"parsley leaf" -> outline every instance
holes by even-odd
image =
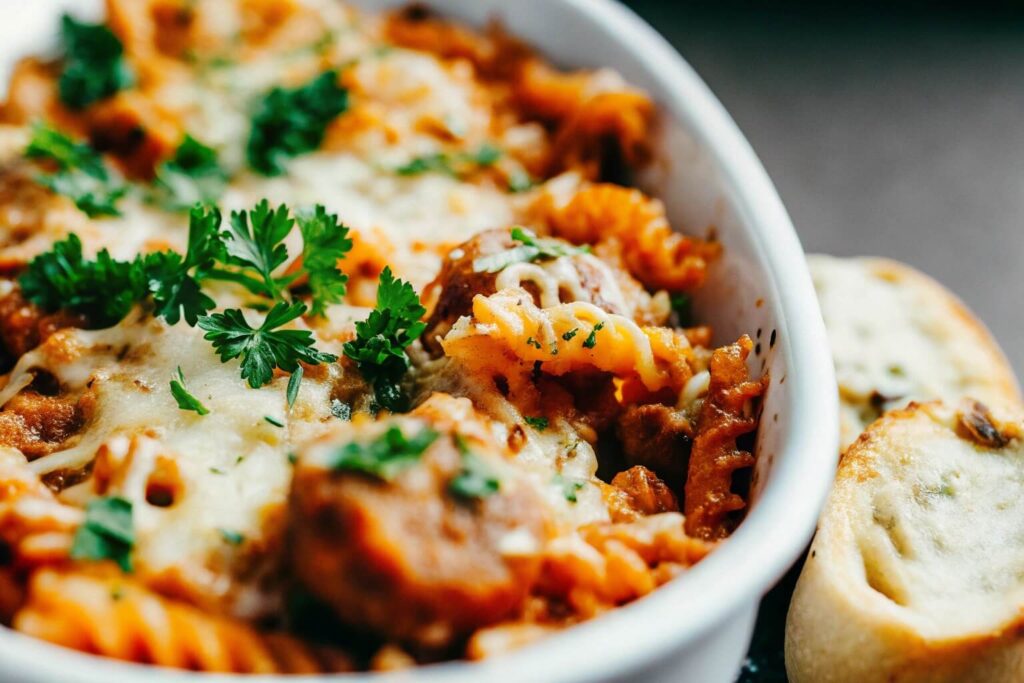
[[[467,500],[479,499],[487,497],[497,492],[500,487],[500,482],[493,470],[484,460],[472,453],[461,436],[455,435],[456,445],[460,452],[462,465],[459,474],[450,481],[448,487],[449,492],[455,496]]]
[[[286,392],[286,400],[289,410],[293,407],[297,398],[302,379],[303,379],[304,371],[303,367],[300,364],[290,376]]]
[[[422,455],[438,437],[438,433],[429,427],[424,428],[412,437],[407,437],[398,426],[390,426],[382,435],[367,443],[351,442],[340,448],[333,455],[330,468],[336,471],[350,471],[363,473],[387,481],[391,480],[406,468],[416,463]]]
[[[81,23],[65,13],[61,22],[61,39],[64,51],[62,71],[58,80],[58,90],[61,101],[70,109],[79,110],[132,85],[133,77],[123,57],[123,46],[115,34],[104,25]]]
[[[496,163],[502,155],[501,149],[489,143],[485,143],[474,152],[454,154],[449,154],[442,152],[436,152],[415,157],[405,164],[396,168],[395,172],[399,175],[406,176],[412,176],[430,172],[440,173],[459,178],[471,169],[466,166],[489,167]]]
[[[199,203],[208,204],[216,201],[223,191],[227,182],[227,173],[219,166],[216,151],[186,134],[176,151],[173,157],[163,163],[157,168],[154,183],[156,190],[155,197],[166,210],[177,211],[187,210]]]
[[[692,298],[686,293],[677,292],[672,294],[670,298],[671,307],[676,316],[679,326],[684,327],[690,326],[693,320],[692,303]]]
[[[275,368],[294,373],[300,361],[312,365],[337,360],[336,356],[318,351],[313,346],[315,342],[309,330],[278,329],[304,314],[306,310],[305,304],[277,302],[257,329],[250,326],[240,309],[228,309],[222,312],[199,317],[198,326],[207,331],[203,338],[211,341],[222,362],[241,357],[241,376],[254,388],[258,388],[270,382]]]
[[[78,236],[72,233],[64,240],[55,243],[50,250],[35,257],[19,279],[23,296],[47,310],[65,308],[84,314],[94,324],[101,327],[113,325],[125,317],[136,302],[144,298],[146,291],[146,280],[139,258],[131,262],[114,260],[106,249],[102,250],[92,262],[83,258],[82,245]]]
[[[605,327],[605,322],[600,322],[594,326],[590,333],[584,341],[582,345],[584,348],[593,349],[597,343],[597,333]]]
[[[241,533],[237,531],[220,528],[218,530],[223,540],[230,545],[235,546],[241,545],[245,541],[245,536]]]
[[[530,230],[520,227],[514,227],[511,232],[512,238],[521,244],[504,251],[480,257],[473,261],[473,270],[477,272],[496,273],[515,263],[552,259],[567,256],[572,256],[589,252],[589,246],[578,247],[566,244],[554,239],[540,238]]]
[[[527,424],[538,431],[543,431],[547,429],[549,425],[549,421],[547,417],[540,416],[538,417],[531,417],[527,416],[523,418]]]
[[[410,361],[404,350],[423,332],[426,326],[420,319],[426,312],[412,286],[408,283],[394,277],[388,266],[380,275],[376,306],[365,321],[356,322],[356,338],[343,346],[344,355],[355,361],[363,377],[373,385],[377,401],[381,406],[393,411],[403,410],[406,402],[398,383],[409,367]]]
[[[262,280],[247,278],[244,283],[252,292],[277,299],[280,293],[280,282],[273,277],[273,271],[284,263],[288,257],[287,249],[283,241],[293,227],[294,221],[289,215],[288,207],[281,203],[275,210],[271,208],[265,198],[250,211],[232,211],[226,242],[227,263],[245,268],[253,268]]]
[[[349,228],[339,222],[336,215],[327,213],[323,206],[317,205],[312,213],[298,213],[297,220],[303,239],[302,267],[308,277],[308,286],[312,296],[311,313],[318,316],[323,316],[328,305],[342,301],[346,291],[347,276],[338,267],[338,263],[351,249],[354,243],[348,238]]]
[[[120,215],[116,204],[128,190],[110,171],[99,154],[87,144],[76,142],[62,133],[43,124],[36,124],[33,128],[33,135],[24,155],[29,158],[46,160],[56,165],[56,172],[40,174],[35,181],[56,193],[70,198],[79,209],[91,217],[102,215]]]
[[[577,492],[585,486],[583,481],[567,478],[560,474],[556,474],[553,479],[553,483],[559,487],[564,498],[569,502],[574,503],[578,502]]]
[[[70,555],[72,559],[99,560],[110,559],[114,561],[126,572],[132,571],[131,552],[135,542],[132,518],[132,502],[120,497],[112,496],[92,500],[87,504],[85,521],[76,531],[73,539]]]
[[[209,414],[209,409],[193,395],[190,393],[185,385],[185,378],[179,365],[170,383],[170,390],[180,409],[188,411],[193,411],[202,416]]]
[[[252,127],[247,145],[247,156],[249,165],[262,175],[278,175],[285,171],[284,164],[287,158],[315,150],[322,143],[327,125],[348,108],[348,91],[337,84],[338,71],[329,70],[323,72],[304,85],[291,89],[276,87],[269,91],[259,104],[252,121]]]

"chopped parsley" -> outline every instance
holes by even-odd
[[[534,232],[522,227],[516,227],[511,230],[511,237],[520,244],[504,251],[480,257],[473,261],[473,270],[477,272],[496,273],[513,264],[577,255],[589,252],[589,246],[578,247],[566,244],[554,239],[538,237]]]
[[[438,433],[427,426],[411,437],[407,437],[398,426],[390,426],[384,433],[368,443],[351,442],[336,450],[331,461],[330,468],[336,471],[347,471],[358,472],[385,480],[390,480],[403,470],[419,461],[420,457],[438,437]]]
[[[305,84],[291,89],[275,87],[264,96],[254,115],[246,152],[249,165],[256,171],[264,175],[278,175],[284,172],[286,159],[320,148],[329,122],[348,109],[348,91],[338,85],[338,73],[334,69],[323,72]]]
[[[131,552],[135,542],[132,517],[132,502],[120,497],[112,496],[90,500],[86,508],[85,521],[75,532],[70,553],[71,558],[97,561],[109,559],[114,561],[126,572],[132,571]]]
[[[549,421],[547,417],[540,416],[534,417],[525,416],[524,419],[527,424],[538,431],[543,431],[547,429],[549,425]]]
[[[120,215],[116,204],[128,190],[107,166],[100,155],[88,144],[76,142],[62,133],[44,124],[36,124],[33,128],[32,137],[25,153],[25,157],[48,161],[56,166],[56,170],[36,176],[36,181],[53,192],[67,197],[73,201],[77,208],[91,217],[103,215]]]
[[[686,327],[692,324],[692,298],[686,293],[677,292],[672,294],[670,298],[670,303],[672,310],[675,314],[680,327]]]
[[[584,341],[582,345],[584,348],[593,349],[597,343],[597,333],[605,327],[605,322],[600,322],[594,326],[590,333]]]
[[[200,317],[198,321],[199,327],[207,331],[203,338],[211,341],[222,362],[241,357],[241,376],[254,388],[258,388],[270,382],[275,368],[293,373],[299,366],[299,361],[312,365],[337,360],[336,356],[313,349],[314,340],[309,330],[279,329],[307,312],[305,304],[278,302],[268,313],[259,327],[254,328],[247,322],[241,310],[233,309]]]
[[[578,332],[578,328],[574,328],[562,334],[562,339],[566,341],[570,341],[576,336]]]
[[[412,158],[409,162],[396,168],[395,172],[399,175],[406,176],[420,175],[426,173],[440,173],[459,178],[471,169],[466,167],[489,167],[496,163],[502,155],[501,149],[489,143],[484,143],[475,152],[452,154],[437,152],[423,155]]]
[[[241,532],[220,528],[218,530],[223,540],[227,543],[233,546],[239,546],[244,542],[245,537]]]
[[[188,390],[185,384],[185,378],[179,365],[170,383],[170,390],[180,409],[195,412],[201,416],[209,414],[209,409],[192,394]]]
[[[93,103],[107,98],[119,91],[132,85],[133,77],[123,57],[123,46],[115,34],[104,25],[81,23],[65,13],[61,22],[61,40],[64,54],[62,68],[58,81],[59,100],[71,110],[80,110]]]
[[[393,411],[404,411],[407,401],[400,388],[400,381],[410,366],[410,362],[405,350],[425,330],[426,324],[420,320],[426,312],[415,291],[410,284],[394,277],[388,266],[380,275],[376,306],[367,319],[356,323],[356,338],[343,346],[343,353],[355,362],[364,379],[373,386],[377,402],[386,409]]]
[[[289,409],[293,407],[297,398],[304,372],[303,368],[300,364],[291,375],[287,386],[286,395],[287,404]]]
[[[280,428],[284,428],[285,424],[281,421],[271,416],[264,416],[264,420],[268,423],[275,427]]]
[[[530,336],[525,342],[527,346],[531,346],[539,350],[542,348],[541,343]]]
[[[559,487],[564,498],[568,501],[572,503],[578,502],[577,492],[586,484],[579,480],[567,478],[560,474],[556,474],[552,481]]]
[[[216,151],[186,134],[172,157],[161,164],[156,170],[154,181],[155,194],[153,198],[165,209],[173,211],[189,210],[198,203],[203,204],[211,204],[219,198],[227,184],[227,174],[218,162]]]
[[[461,468],[459,473],[449,482],[448,489],[456,497],[467,500],[482,499],[499,491],[500,481],[492,469],[484,460],[464,448],[461,457]]]

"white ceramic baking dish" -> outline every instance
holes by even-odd
[[[696,304],[699,317],[715,326],[717,341],[726,342],[745,332],[759,343],[752,370],[770,372],[771,379],[758,438],[753,505],[745,521],[728,541],[688,573],[648,597],[510,655],[477,664],[452,663],[387,675],[348,676],[345,680],[396,680],[437,683],[472,681],[663,681],[726,682],[734,680],[747,647],[759,599],[797,557],[809,538],[832,477],[837,447],[836,387],[825,334],[801,247],[779,198],[755,154],[709,89],[664,39],[629,10],[611,0],[433,0],[428,4],[478,26],[493,17],[563,67],[613,67],[631,83],[646,89],[660,105],[663,121],[657,161],[643,184],[665,201],[675,226],[700,235],[713,226],[724,245],[724,256]],[[0,682],[120,683],[196,679],[196,675],[105,660],[56,647],[0,628]],[[0,66],[43,42],[55,25],[60,5],[96,11],[89,3],[60,1],[24,3],[2,0],[0,14]],[[357,0],[372,10],[402,3],[393,0]],[[252,675],[247,681],[269,681]]]

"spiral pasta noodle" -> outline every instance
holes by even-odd
[[[689,346],[684,336],[673,334],[665,328],[642,328],[624,316],[609,313],[593,304],[582,302],[567,303],[542,309],[535,305],[531,296],[523,289],[507,289],[488,297],[476,296],[473,301],[473,316],[459,321],[442,341],[446,354],[464,357],[481,337],[498,341],[523,361],[542,363],[545,371],[558,375],[582,368],[592,368],[624,377],[636,377],[648,391],[657,391],[666,387],[681,388],[691,373],[688,364]]]
[[[90,571],[71,569],[40,569],[31,578],[25,603],[15,615],[13,625],[16,630],[70,648],[128,661],[176,668],[227,673],[316,673],[351,669],[352,663],[340,652],[315,649],[290,636],[260,633],[242,622],[205,613],[191,606],[169,600],[150,592],[115,572],[106,572],[96,568]]]
[[[542,196],[538,203],[539,212],[554,234],[578,244],[615,240],[621,245],[623,257],[631,273],[649,287],[662,288],[674,291],[695,289],[704,282],[708,263],[720,251],[716,244],[704,242],[673,231],[665,216],[661,202],[646,196],[639,190],[601,183],[586,185],[577,190],[567,202],[559,203],[550,195]]]

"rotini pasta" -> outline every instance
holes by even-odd
[[[19,631],[63,646],[118,659],[184,669],[231,673],[314,673],[352,670],[353,662],[341,652],[311,647],[288,635],[260,633],[240,622],[203,613],[198,609],[163,598],[148,591],[115,571],[62,569],[41,569],[32,576],[24,606],[15,615],[12,626]]]
[[[599,615],[650,593],[700,560],[737,524],[747,497],[734,473],[753,462],[744,440],[756,426],[761,383],[745,374],[749,339],[713,352],[711,328],[689,326],[685,296],[702,285],[719,247],[673,232],[658,200],[611,182],[649,159],[653,101],[610,70],[561,72],[495,24],[478,33],[417,6],[377,16],[340,3],[267,0],[109,0],[103,24],[63,17],[60,49],[47,61],[26,58],[14,70],[0,125],[0,624],[53,644],[124,661],[195,671],[266,674],[401,669],[427,662],[490,656]]]

